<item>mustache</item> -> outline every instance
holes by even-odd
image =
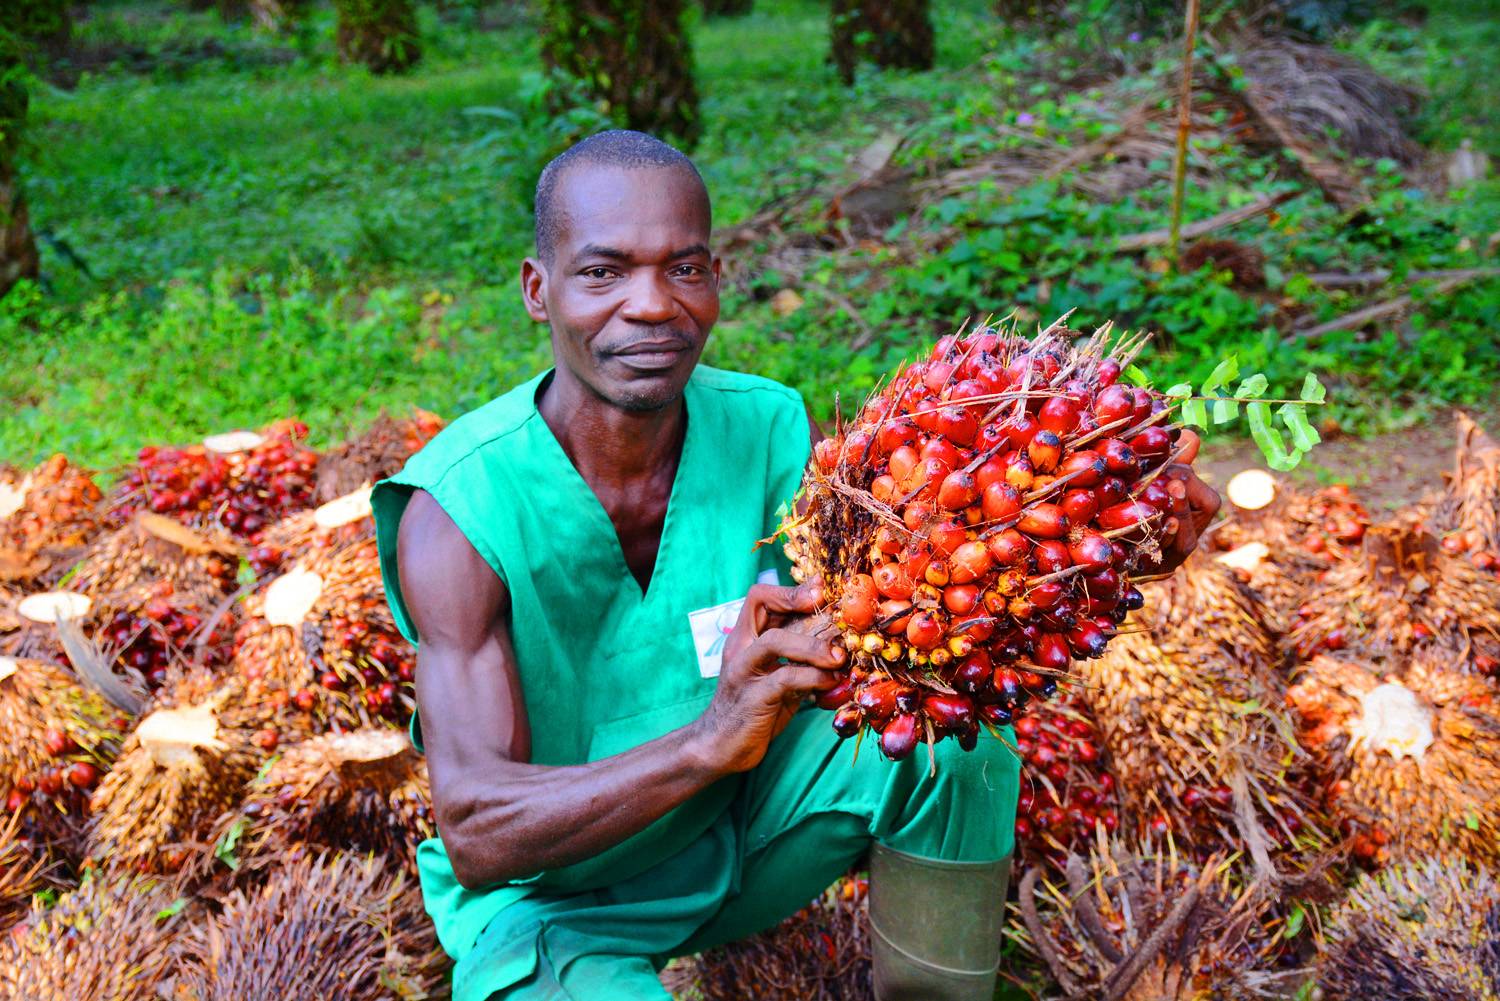
[[[635,335],[599,348],[602,354],[626,354],[633,353],[644,345],[650,345],[650,350],[672,350],[683,351],[690,350],[696,346],[697,340],[689,333],[676,326],[663,325],[647,328],[637,328]]]

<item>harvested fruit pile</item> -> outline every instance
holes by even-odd
[[[1110,347],[1108,327],[1085,339],[1058,323],[1028,341],[1002,325],[940,340],[926,361],[900,369],[836,434],[816,447],[801,491],[806,510],[787,524],[787,551],[802,578],[820,574],[851,657],[847,678],[818,701],[835,712],[833,727],[843,737],[874,729],[882,751],[894,760],[949,736],[972,748],[982,725],[1006,727],[1035,700],[1051,697],[1074,660],[1100,657],[1117,627],[1144,599],[1132,578],[1150,574],[1160,559],[1160,543],[1189,512],[1171,407],[1162,395],[1116,381],[1143,341],[1129,337]]]

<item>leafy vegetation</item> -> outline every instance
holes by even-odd
[[[0,429],[0,459],[28,462],[60,448],[91,464],[117,464],[146,442],[173,441],[295,413],[331,442],[390,409],[416,404],[451,417],[547,365],[546,336],[521,311],[513,282],[531,235],[527,192],[545,158],[604,121],[592,106],[554,115],[557,87],[542,74],[535,25],[482,7],[419,7],[423,61],[404,77],[378,77],[336,61],[333,9],[314,5],[292,35],[277,37],[157,0],[99,3],[76,26],[75,89],[35,88],[23,177],[43,255],[43,286],[21,286],[0,304],[0,389],[13,404]],[[1164,162],[1145,185],[1113,198],[1083,191],[1068,174],[1007,188],[985,179],[925,201],[871,239],[801,258],[795,272],[769,265],[776,240],[738,250],[707,361],[792,383],[826,419],[837,393],[858,394],[917,345],[973,315],[1019,308],[1041,319],[1075,308],[1075,327],[1107,320],[1161,332],[1142,364],[1161,385],[1202,383],[1224,357],[1291,389],[1312,369],[1323,377],[1331,404],[1314,414],[1359,431],[1411,423],[1439,402],[1490,399],[1499,370],[1500,282],[1476,281],[1439,296],[1419,281],[1410,315],[1373,333],[1333,332],[1310,344],[1284,334],[1289,315],[1329,320],[1358,304],[1350,292],[1319,288],[1306,275],[1334,269],[1412,271],[1494,265],[1500,221],[1500,181],[1433,195],[1388,163],[1373,165],[1374,201],[1348,218],[1276,161],[1209,131],[1194,136],[1194,161],[1211,167],[1189,190],[1185,218],[1201,219],[1269,193],[1296,191],[1279,209],[1226,232],[1265,255],[1266,289],[1246,291],[1210,266],[1182,275],[1148,252],[1114,253],[1116,238],[1164,226],[1170,187]],[[827,6],[800,0],[758,0],[749,16],[692,19],[702,137],[693,153],[710,185],[720,226],[741,225],[771,200],[847,182],[855,156],[888,131],[905,136],[896,160],[922,177],[1039,139],[1066,150],[1120,128],[1106,86],[1147,97],[1173,74],[1169,50],[1107,33],[1105,49],[1078,44],[1095,27],[1007,28],[978,0],[934,6],[937,68],[922,74],[865,71],[847,88],[829,64]],[[1420,26],[1378,19],[1334,37],[1385,72],[1433,93],[1413,128],[1435,146],[1496,148],[1497,29],[1450,0]],[[791,222],[815,237],[828,225],[809,212]],[[1107,85],[1100,64],[1127,76]]]

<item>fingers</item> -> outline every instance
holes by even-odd
[[[1193,521],[1198,531],[1202,531],[1210,524],[1222,505],[1222,498],[1215,490],[1194,475],[1185,481],[1188,490],[1187,499],[1193,514]]]
[[[748,624],[757,634],[779,622],[788,615],[811,614],[821,605],[823,598],[821,579],[815,578],[795,587],[787,587],[765,584],[754,584],[747,594],[736,629]]]
[[[841,677],[838,673],[798,664],[787,664],[776,669],[771,676],[779,683],[784,691],[800,695],[825,691],[837,685]]]
[[[1190,429],[1184,428],[1175,444],[1177,452],[1175,461],[1182,464],[1190,464],[1195,461],[1201,446],[1201,439],[1198,434]]]
[[[825,639],[789,629],[773,628],[761,634],[752,645],[750,653],[754,669],[761,673],[767,673],[775,669],[779,661],[784,660],[794,664],[807,665],[825,670],[831,670],[840,667],[844,662],[846,654],[843,648]]]

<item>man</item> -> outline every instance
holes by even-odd
[[[795,911],[870,849],[877,991],[881,998],[989,998],[994,985],[1019,767],[1004,742],[986,737],[972,753],[941,743],[933,775],[924,754],[896,764],[837,740],[824,713],[798,710],[805,696],[832,685],[846,655],[831,643],[785,627],[821,606],[817,582],[794,588],[765,583],[787,569],[775,546],[757,547],[796,488],[810,447],[804,404],[789,388],[696,364],[719,311],[720,261],[710,252],[710,198],[695,168],[683,154],[641,133],[611,131],[588,138],[548,165],[537,186],[536,255],[522,264],[521,291],[530,316],[549,325],[556,367],[455,422],[374,494],[383,569],[396,620],[418,647],[416,736],[428,755],[439,834],[418,850],[424,896],[444,947],[456,958],[456,999],[665,999],[655,973],[667,959],[748,935]],[[731,632],[720,635],[725,602],[744,598]],[[1176,549],[1190,549],[1197,535],[1186,525]]]

